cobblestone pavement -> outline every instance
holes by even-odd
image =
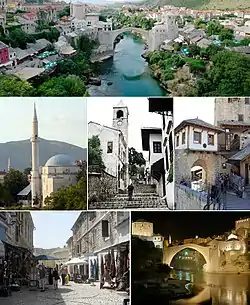
[[[62,288],[61,284],[56,292],[53,288],[50,288],[44,292],[42,292],[39,290],[35,291],[31,291],[27,288],[23,288],[20,292],[13,292],[11,297],[6,298],[0,298],[0,304],[3,305],[123,305],[123,300],[128,297],[126,292],[117,292],[112,290],[104,289],[100,290],[98,283],[96,286],[91,286],[88,284],[76,284],[71,281],[70,285],[64,286]]]

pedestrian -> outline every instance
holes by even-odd
[[[65,279],[67,274],[65,269],[63,266],[61,272],[62,283],[63,287],[65,284]]]
[[[53,285],[53,278],[52,274],[53,272],[52,268],[49,268],[49,285]]]
[[[44,292],[45,290],[45,279],[46,275],[44,266],[42,266],[44,265],[40,266],[39,270],[39,274],[40,284],[41,292]]]
[[[57,290],[58,288],[58,282],[60,278],[58,272],[56,268],[54,268],[52,274],[54,289]]]
[[[132,182],[128,187],[128,200],[131,201],[133,200],[133,196],[134,186],[133,187]]]

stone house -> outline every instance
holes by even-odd
[[[82,212],[72,227],[73,237],[73,257],[78,257],[85,263],[82,263],[74,270],[89,279],[92,275],[91,267],[94,262],[99,266],[99,280],[100,278],[100,265],[104,255],[108,254],[113,249],[116,258],[118,253],[125,250],[129,245],[130,237],[129,212],[117,212],[111,211],[107,212],[97,211],[91,212]]]

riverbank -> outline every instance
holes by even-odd
[[[100,63],[107,60],[111,58],[113,58],[114,54],[114,53],[113,49],[112,51],[107,51],[97,54],[93,54],[90,59],[90,62],[93,64],[98,62]]]

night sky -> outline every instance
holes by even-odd
[[[211,237],[214,235],[219,235],[224,233],[230,231],[235,228],[235,220],[238,220],[242,218],[250,217],[250,212],[204,212],[203,211],[199,212],[188,211],[182,212],[164,212],[162,211],[158,212],[131,212],[132,222],[139,220],[145,220],[154,223],[154,234],[160,234],[166,238],[170,234],[173,240],[181,240],[185,238],[193,238],[197,235],[200,237]]]

